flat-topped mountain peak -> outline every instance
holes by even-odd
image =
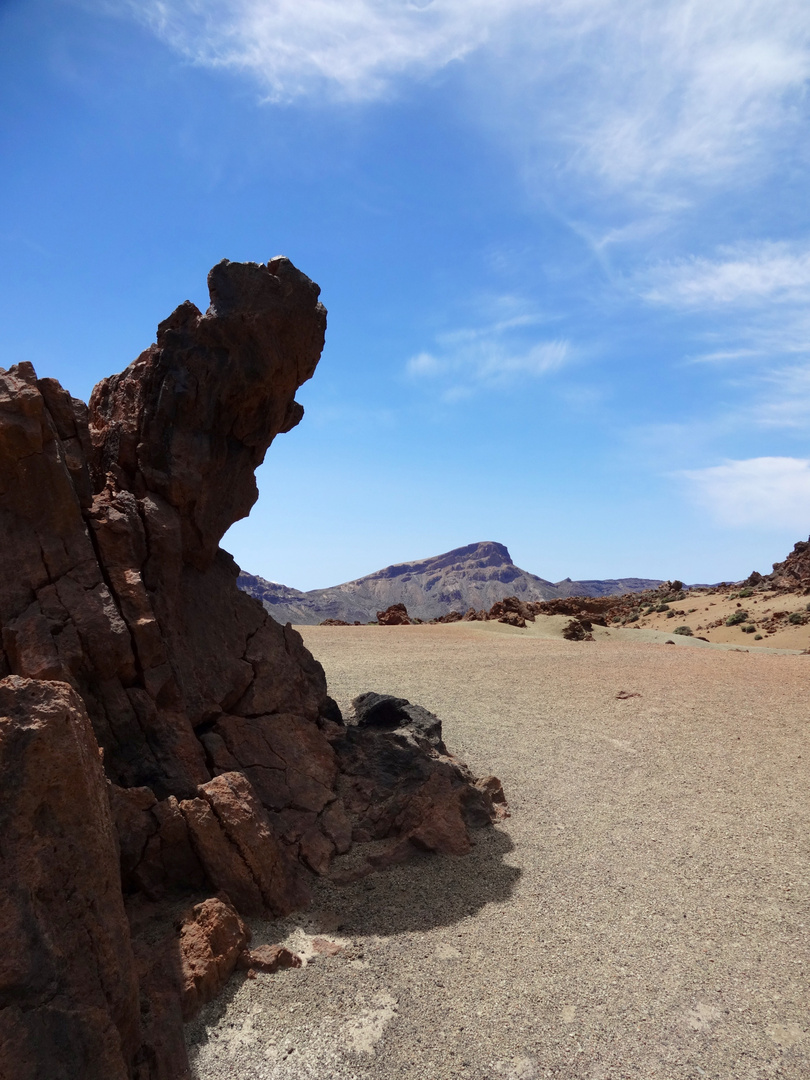
[[[515,566],[507,546],[495,541],[482,541],[450,550],[442,554],[409,562],[393,564],[370,574],[336,586],[304,592],[245,573],[240,574],[239,586],[262,601],[266,609],[279,621],[297,624],[316,624],[328,618],[351,622],[368,622],[376,619],[376,612],[397,603],[404,603],[411,617],[427,620],[452,610],[487,609],[507,595],[515,595],[526,601],[548,600],[571,595],[604,596],[655,587],[657,580],[633,578],[586,581],[572,581],[569,577],[557,584]]]

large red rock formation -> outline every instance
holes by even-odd
[[[210,306],[205,315],[187,301],[158,327],[157,341],[123,372],[98,384],[87,407],[50,379],[38,379],[30,363],[0,370],[0,680],[0,751],[5,879],[15,881],[2,927],[17,928],[10,967],[0,968],[0,1025],[32,1076],[90,1077],[86,1060],[101,1062],[99,1075],[155,1080],[184,1075],[180,1021],[231,966],[233,948],[206,968],[197,991],[188,994],[181,943],[151,951],[135,920],[134,955],[123,919],[121,892],[156,903],[181,891],[224,894],[240,913],[282,914],[307,902],[307,874],[329,872],[332,859],[366,834],[373,806],[386,808],[371,833],[439,850],[464,850],[467,828],[494,817],[491,793],[475,787],[469,774],[451,770],[435,745],[408,737],[408,784],[392,785],[390,771],[403,742],[399,732],[346,727],[327,693],[323,671],[292,628],[274,623],[258,602],[236,588],[237,566],[218,544],[229,525],[247,514],[258,496],[253,473],[276,435],[296,425],[303,414],[294,393],[313,374],[323,343],[326,317],[317,286],[284,258],[263,265],[222,262],[209,273]],[[224,917],[222,906],[202,909],[206,942],[229,938],[211,927]],[[96,943],[86,971],[79,935]]]

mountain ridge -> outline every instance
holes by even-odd
[[[493,540],[470,544],[432,557],[390,565],[365,576],[328,588],[303,591],[242,572],[238,580],[239,587],[261,601],[268,612],[279,622],[312,626],[328,618],[351,622],[368,622],[376,619],[376,612],[396,603],[404,603],[412,617],[423,619],[435,618],[451,610],[487,609],[507,595],[515,595],[525,601],[548,600],[571,596],[608,596],[654,588],[660,583],[659,579],[626,578],[573,581],[569,578],[554,583],[516,567],[506,546]]]

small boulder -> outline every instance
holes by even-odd
[[[236,967],[240,956],[250,940],[251,932],[224,895],[196,905],[184,916],[180,931],[181,983],[181,997],[183,1020],[189,1021],[205,1003],[213,999],[225,985]]]
[[[384,611],[377,611],[377,620],[380,625],[390,626],[397,625],[410,625],[411,621],[408,615],[406,607],[403,603],[398,603],[392,605]]]

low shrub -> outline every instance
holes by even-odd
[[[669,607],[667,603],[660,603],[653,609],[657,612],[661,613],[669,610]],[[810,604],[809,607],[810,609]]]
[[[673,632],[680,635],[685,636],[693,636],[693,630],[688,626],[684,625],[676,628]]]
[[[802,612],[794,612],[790,614],[788,619],[789,623],[796,625],[801,625],[806,621],[805,616]]]
[[[725,621],[725,625],[730,626],[738,625],[745,622],[748,618],[748,613],[745,609],[741,609],[728,616]]]
[[[739,598],[746,598],[752,596],[754,591],[751,587],[744,588],[737,594]]]
[[[756,634],[754,638],[754,640],[761,640],[763,639],[763,635],[761,634]]]
[[[742,627],[743,632],[748,633],[754,633],[756,630],[756,625],[750,624]]]

